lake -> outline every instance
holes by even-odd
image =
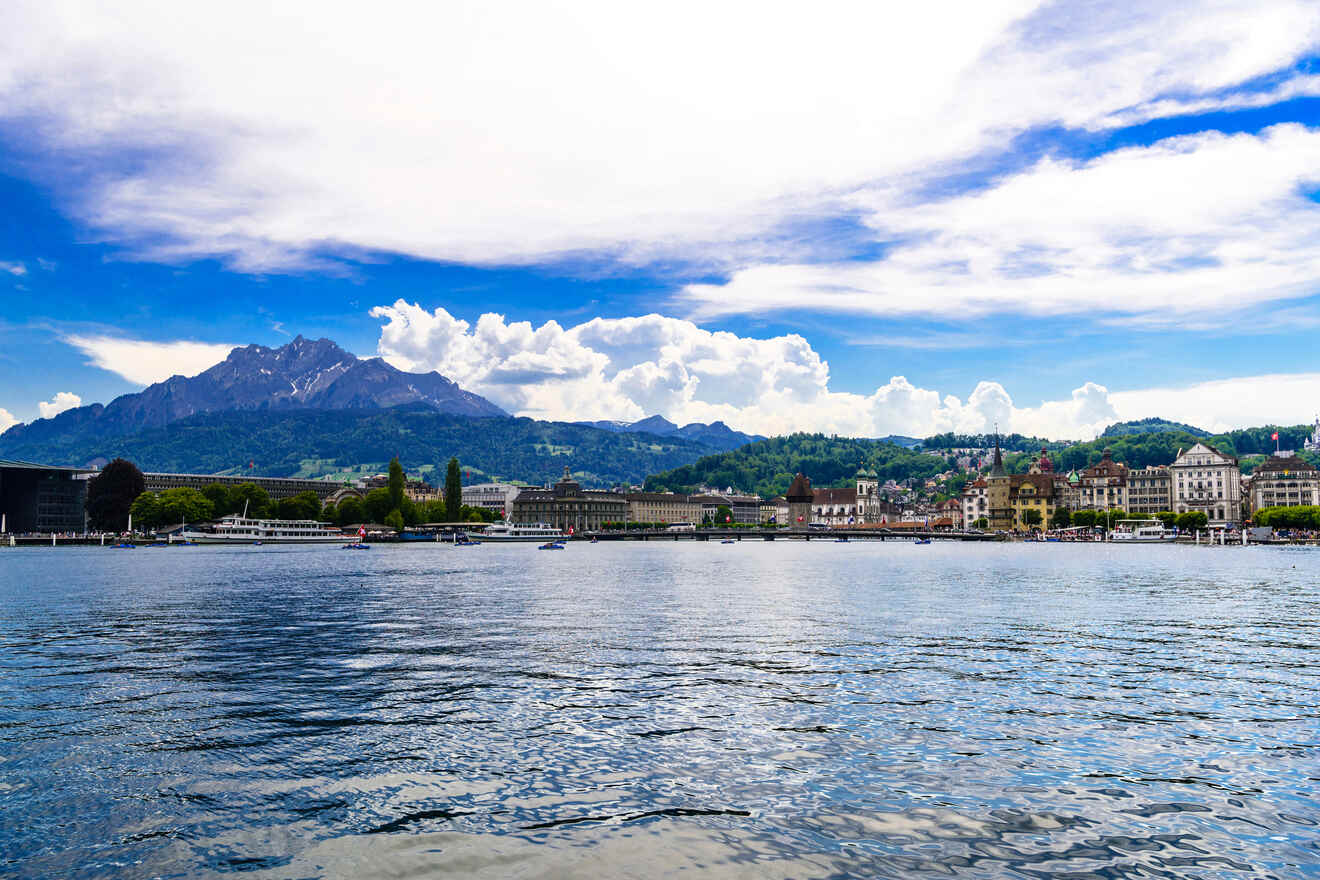
[[[1029,544],[989,545],[770,542],[574,544],[554,554],[523,546],[377,546],[367,553],[316,547],[0,549],[0,877],[984,877],[1223,878],[1320,876],[1320,551],[1308,549]]]

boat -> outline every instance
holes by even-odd
[[[466,533],[460,532],[455,534],[453,542],[454,546],[459,547],[464,547],[479,546],[481,542],[473,541]]]
[[[335,526],[312,520],[284,520],[247,518],[237,513],[219,519],[214,523],[181,533],[184,540],[196,544],[247,544],[252,545],[302,543],[325,543],[342,544],[355,541],[355,536],[345,535]]]
[[[1118,521],[1108,537],[1114,542],[1155,543],[1170,542],[1174,540],[1174,534],[1170,531],[1166,530],[1162,522],[1157,519],[1128,519]]]
[[[926,545],[931,544],[931,538],[918,538],[914,540],[914,544],[921,545]]]
[[[370,550],[371,548],[369,544],[358,542],[352,543],[342,545],[342,549],[351,550]]]
[[[136,549],[136,545],[129,543],[122,543],[113,545],[112,549]]]
[[[546,523],[526,524],[496,523],[487,528],[481,536],[483,542],[542,542],[563,540],[568,537],[563,531]]]
[[[734,539],[724,539],[719,542],[722,544],[732,544],[736,543]]]
[[[566,546],[562,543],[552,541],[541,545],[537,548],[540,550],[564,550]]]

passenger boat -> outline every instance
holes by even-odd
[[[321,543],[344,544],[356,540],[356,536],[344,535],[337,527],[312,520],[283,520],[247,518],[241,515],[235,514],[224,517],[212,524],[183,532],[182,537],[187,541],[198,544],[251,544]]]
[[[1127,542],[1150,543],[1170,542],[1175,539],[1173,533],[1165,529],[1162,522],[1156,519],[1130,519],[1118,521],[1110,534],[1110,540],[1116,542]]]
[[[488,527],[481,535],[481,542],[536,542],[559,541],[568,538],[561,530],[546,523],[525,524],[497,523]]]

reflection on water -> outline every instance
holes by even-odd
[[[254,871],[257,876],[1182,877],[1300,877],[1320,874],[1320,710],[1318,553],[1272,548],[776,544],[599,544],[548,555],[527,547],[401,547],[346,554],[322,548],[176,548],[135,551],[16,549],[0,553],[0,875],[85,877],[198,876]]]

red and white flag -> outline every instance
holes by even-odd
[[[364,526],[360,526],[358,532],[359,538],[364,538],[366,534]]]
[[[1279,435],[1277,431],[1271,435],[1271,439],[1276,441],[1279,439]]]

